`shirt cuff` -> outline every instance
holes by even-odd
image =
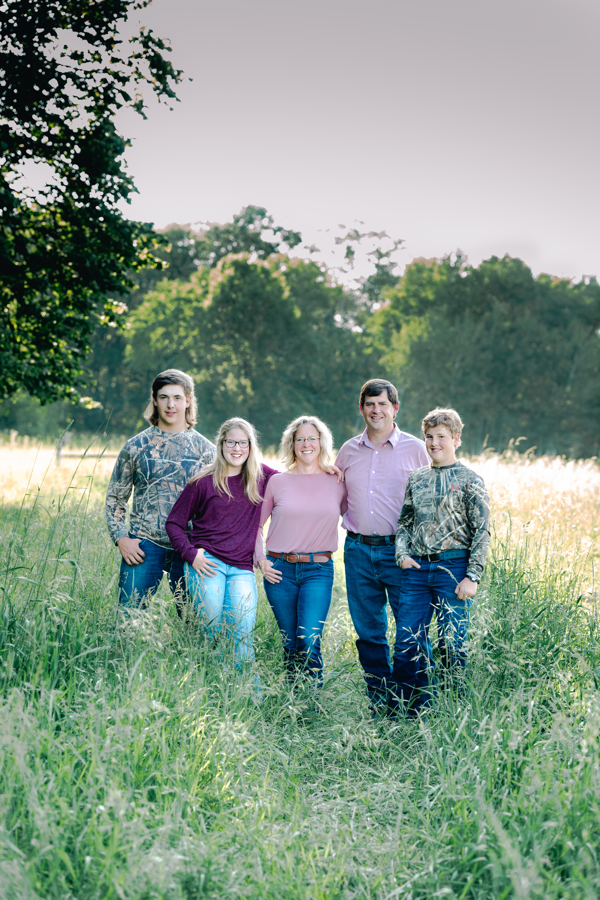
[[[195,547],[194,548],[191,544],[188,548],[187,546],[184,551],[181,555],[185,562],[189,563],[192,567],[199,549]]]

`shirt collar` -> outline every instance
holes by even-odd
[[[394,428],[389,438],[381,446],[382,446],[386,443],[390,443],[393,449],[398,445],[402,434],[395,423]],[[368,431],[366,427],[359,439],[359,445],[363,444],[371,449],[376,449],[368,437]]]

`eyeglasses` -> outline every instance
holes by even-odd
[[[250,442],[247,440],[235,441],[231,439],[227,439],[222,443],[229,449],[234,449],[237,444],[241,450],[248,449]]]
[[[319,441],[319,437],[311,436],[309,437],[300,437],[295,439],[295,443],[299,444],[307,442],[311,443],[315,443]]]

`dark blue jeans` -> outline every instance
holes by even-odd
[[[175,596],[179,613],[181,614],[182,602],[186,597],[184,571],[184,560],[172,549],[166,549],[147,539],[140,539],[140,548],[145,554],[144,560],[138,565],[132,566],[121,560],[119,583],[119,602],[123,608],[145,608],[149,597],[155,594],[165,571],[167,574],[171,591]],[[129,536],[135,538],[135,534]]]
[[[265,591],[283,638],[286,669],[290,678],[294,678],[301,671],[306,671],[320,683],[322,679],[323,664],[321,650],[321,639],[325,622],[331,603],[334,571],[333,559],[323,563],[292,563],[267,556],[273,565],[282,575],[282,580],[274,585],[265,580]]]
[[[353,623],[358,636],[356,643],[360,662],[364,672],[368,694],[372,704],[377,707],[387,704],[392,686],[392,669],[387,633],[388,624],[387,605],[389,601],[399,631],[399,618],[401,583],[401,571],[395,562],[395,548],[393,543],[377,546],[369,546],[348,535],[345,540],[344,557],[348,604]]]
[[[401,569],[401,590],[397,622],[397,635],[393,666],[392,678],[398,706],[413,715],[422,707],[430,705],[436,689],[436,681],[429,629],[434,612],[436,616],[442,665],[449,676],[458,676],[457,683],[460,688],[467,663],[466,642],[470,601],[459,600],[454,590],[466,575],[468,556],[466,552],[463,558],[442,560],[433,562],[417,557],[413,557],[422,567]]]

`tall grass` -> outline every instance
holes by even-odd
[[[263,595],[256,636],[257,667],[264,689],[257,700],[252,671],[235,678],[228,661],[228,646],[208,645],[194,620],[180,621],[164,585],[147,612],[123,622],[115,606],[117,558],[105,532],[99,489],[86,477],[47,497],[36,490],[24,504],[5,504],[2,513],[0,629],[1,704],[0,726],[0,897],[197,900],[201,898],[458,898],[597,898],[600,893],[600,645],[591,560],[597,546],[592,514],[574,522],[571,506],[562,516],[544,504],[535,482],[571,475],[552,461],[532,475],[533,460],[473,460],[494,487],[493,467],[507,498],[498,498],[497,531],[485,581],[478,592],[471,623],[468,696],[441,695],[437,717],[419,722],[371,722],[357,663],[339,559],[334,602],[324,643],[326,679],[317,712],[311,697],[291,693],[284,681],[279,638]],[[585,510],[600,483],[592,463],[568,495]]]

